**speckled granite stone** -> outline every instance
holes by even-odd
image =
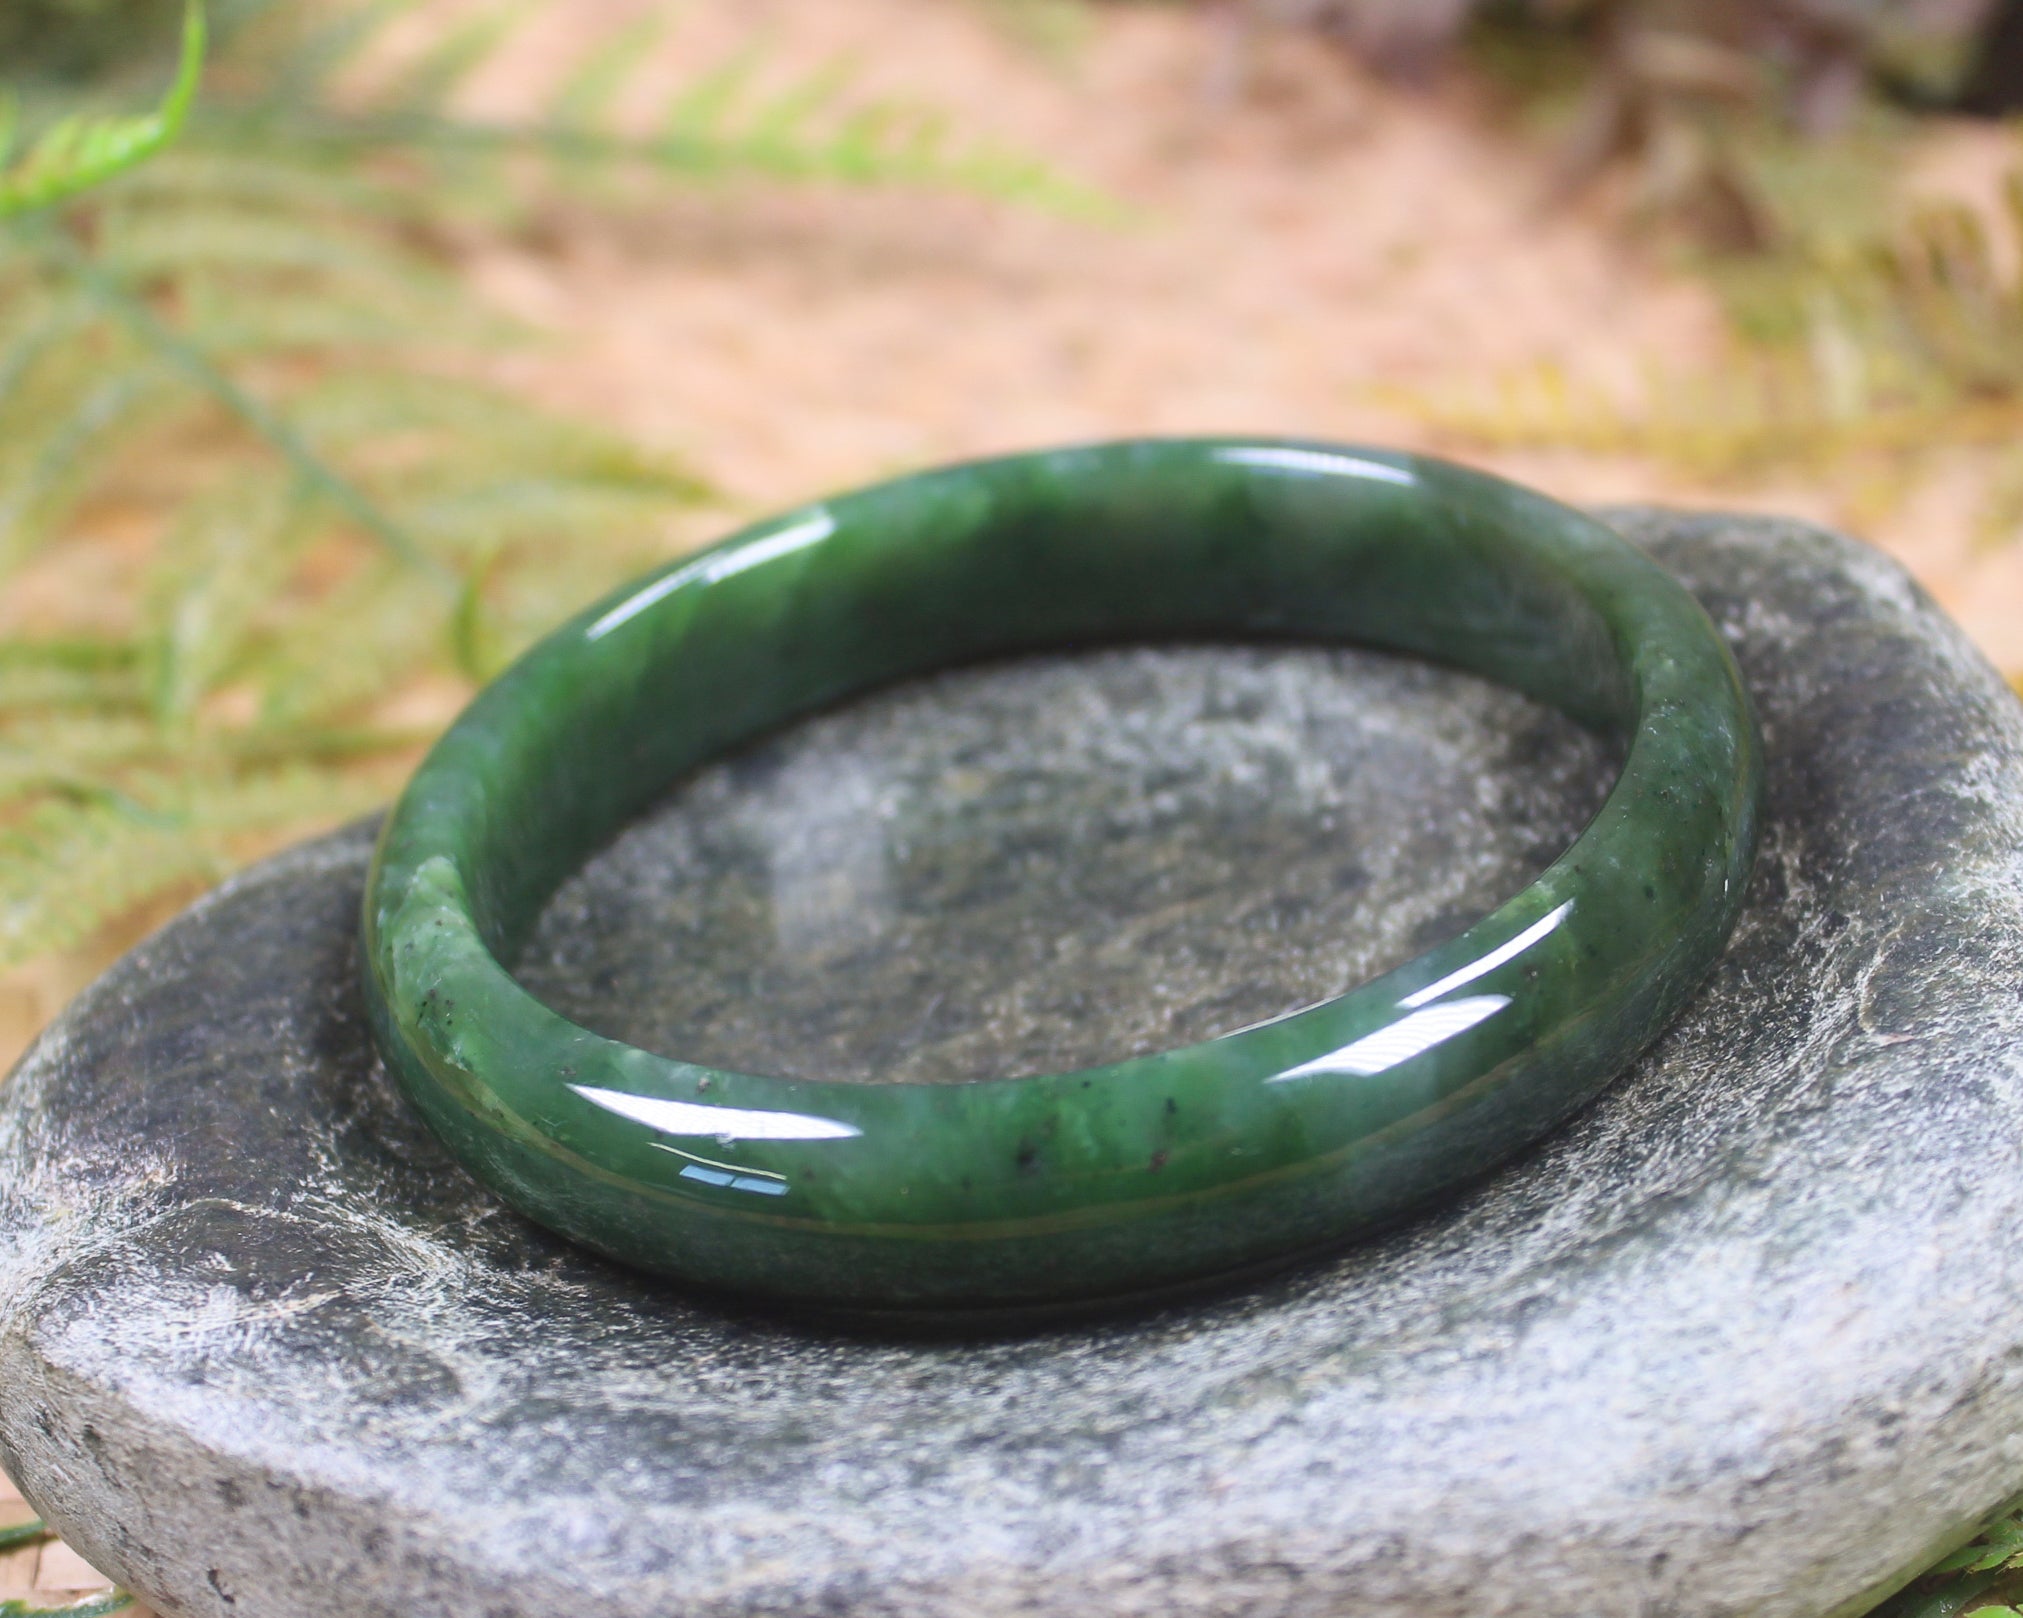
[[[1282,1615],[1371,1618],[1814,1618],[1851,1609],[1958,1538],[2023,1484],[2023,770],[2023,707],[1894,567],[1850,543],[1777,522],[1640,515],[1622,522],[1697,588],[1733,639],[1760,701],[1771,755],[1771,822],[1751,906],[1716,980],[1647,1060],[1575,1124],[1450,1207],[1324,1264],[1158,1314],[990,1341],[880,1341],[729,1310],[586,1259],[506,1213],[452,1167],[385,1086],[359,1022],[350,951],[365,834],[313,843],[246,874],[134,953],[77,1003],[0,1093],[0,1458],[85,1555],[176,1614],[946,1618]],[[1255,1019],[1359,977],[1510,891],[1575,830],[1607,774],[1588,742],[1507,696],[1409,665],[1334,653],[1129,651],[952,677],[835,715],[692,783],[556,897],[521,973],[605,1031],[712,1059],[931,1080],[1106,1056]],[[1275,773],[1320,734],[1331,743],[1309,775]],[[753,1018],[754,988],[796,1015]]]

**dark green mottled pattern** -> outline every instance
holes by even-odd
[[[960,466],[872,488],[758,526],[599,603],[542,643],[484,692],[431,753],[388,821],[367,889],[363,939],[375,1033],[404,1089],[464,1163],[532,1217],[630,1263],[712,1285],[849,1307],[957,1309],[1110,1297],[1235,1270],[1347,1238],[1488,1167],[1560,1121],[1622,1069],[1682,1005],[1727,938],[1753,858],[1761,761],[1748,701],[1733,663],[1699,606],[1660,570],[1594,521],[1509,484],[1435,461],[1324,444],[1226,440],[1127,442]],[[876,684],[979,655],[1115,640],[1213,635],[1351,641],[1439,658],[1537,697],[1628,742],[1622,779],[1582,838],[1531,887],[1461,936],[1346,996],[1230,1037],[1084,1071],[933,1086],[821,1083],[715,1071],[623,1046],[567,1022],[524,992],[505,969],[556,882],[682,771],[787,719]]]

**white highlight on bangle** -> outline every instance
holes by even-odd
[[[598,640],[681,589],[693,584],[708,585],[825,540],[836,531],[836,523],[826,508],[817,508],[811,515],[791,525],[732,548],[712,552],[648,584],[594,621],[584,633],[587,640]]]
[[[1477,1026],[1512,1003],[1508,995],[1491,995],[1466,998],[1412,1013],[1401,1020],[1323,1056],[1273,1076],[1268,1083],[1333,1074],[1369,1077],[1388,1071]]]
[[[1474,962],[1402,999],[1399,1004],[1410,1009],[1422,1006],[1474,981],[1537,944],[1559,927],[1573,910],[1575,901],[1569,899],[1532,926]]]
[[[712,1137],[722,1140],[808,1140],[849,1138],[861,1135],[861,1129],[840,1120],[792,1112],[742,1109],[637,1095],[571,1083],[569,1090],[604,1110],[676,1137]]]
[[[1227,463],[1322,475],[1341,476],[1385,482],[1407,487],[1417,487],[1418,479],[1414,472],[1365,458],[1337,453],[1280,446],[1218,448],[1213,453],[1214,459]]]

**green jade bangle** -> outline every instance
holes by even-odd
[[[1753,865],[1761,749],[1739,671],[1701,607],[1664,572],[1594,520],[1501,480],[1424,458],[1311,442],[1174,439],[1071,448],[962,465],[867,488],[756,526],[600,601],[535,647],[477,697],[421,765],[384,826],[364,897],[363,978],[376,1037],[392,1074],[457,1159],[530,1218],[624,1262],[712,1288],[852,1311],[1014,1311],[1138,1295],[1269,1265],[1367,1232],[1516,1153],[1596,1094],[1676,1016],[1726,942]],[[1072,1072],[937,1084],[826,1082],[720,1071],[623,1045],[570,1023],[523,990],[508,970],[544,903],[567,873],[684,772],[796,717],[876,686],[971,659],[1112,641],[1205,638],[1349,642],[1442,660],[1550,704],[1622,746],[1622,776],[1579,840],[1529,887],[1458,937],[1338,998],[1195,1045]]]

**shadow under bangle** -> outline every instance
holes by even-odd
[[[481,693],[429,754],[386,821],[367,884],[362,933],[365,992],[379,1049],[402,1088],[461,1163],[529,1217],[629,1264],[713,1287],[835,1308],[961,1312],[1123,1297],[1268,1264],[1369,1231],[1533,1142],[1618,1075],[1679,1010],[1725,944],[1753,861],[1762,764],[1751,708],[1735,664],[1701,607],[1663,571],[1593,519],[1505,482],[1426,458],[1287,440],[1156,440],[1057,450],[952,467],[858,491],[750,529],[606,598],[548,637]],[[684,772],[795,717],[875,686],[979,657],[1113,641],[1204,637],[1349,642],[1433,658],[1514,688],[1620,741],[1626,762],[1608,800],[1573,846],[1529,887],[1458,937],[1336,999],[1203,1043],[1079,1071],[932,1085],[795,1080],[716,1070],[627,1046],[573,1025],[522,989],[508,970],[547,898],[570,871]]]

